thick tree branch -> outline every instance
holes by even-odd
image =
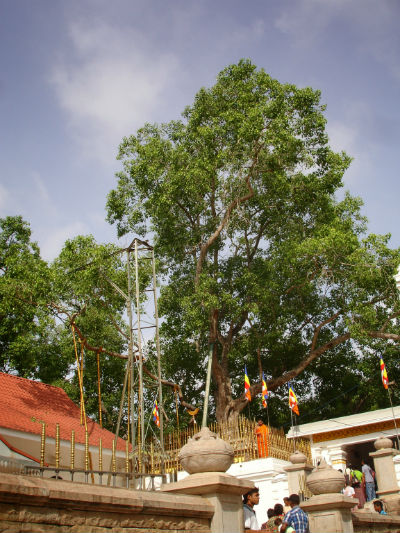
[[[232,212],[236,208],[242,203],[253,197],[254,191],[251,185],[250,180],[254,168],[258,160],[258,155],[262,147],[261,143],[256,149],[253,162],[245,179],[246,186],[249,192],[244,196],[234,199],[228,206],[220,223],[214,232],[200,248],[200,255],[196,266],[195,285],[197,287],[203,266],[203,264],[209,248],[217,239],[229,220]]]
[[[382,332],[384,332],[387,327],[393,319],[399,317],[400,315],[400,311],[398,311],[389,316],[382,326],[379,331]]]
[[[314,351],[317,343],[319,334],[323,326],[327,325],[333,321],[339,316],[341,312],[339,311],[321,323],[315,328],[311,347],[311,351]]]
[[[273,391],[293,379],[300,374],[317,358],[328,350],[350,339],[352,335],[348,332],[336,337],[327,343],[314,350],[310,351],[309,355],[300,362],[296,367],[277,378],[269,380],[267,384],[269,390]],[[240,397],[232,401],[230,405],[230,410],[240,412],[248,403],[244,393]],[[262,384],[261,382],[251,385],[250,389],[252,397],[253,397],[260,393],[262,389]]]
[[[366,333],[371,337],[374,338],[379,338],[389,340],[394,340],[399,341],[400,339],[400,335],[398,334],[391,333],[387,333],[380,331],[370,331]]]

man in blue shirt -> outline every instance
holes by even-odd
[[[287,528],[292,527],[296,533],[309,533],[309,523],[307,514],[299,507],[300,499],[297,494],[292,494],[289,498],[289,504],[291,509],[285,516],[280,531],[281,533],[285,532]]]
[[[375,485],[374,472],[369,465],[362,460],[362,468],[363,480],[365,484],[366,492],[366,498],[368,502],[376,498]]]

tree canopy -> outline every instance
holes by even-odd
[[[121,143],[119,156],[124,166],[107,201],[108,220],[117,226],[118,235],[133,233],[154,243],[160,279],[160,300],[163,382],[173,394],[165,394],[165,413],[172,414],[176,392],[184,407],[202,406],[208,350],[212,347],[212,415],[219,420],[235,419],[247,406],[253,416],[264,416],[260,401],[246,402],[242,375],[246,364],[253,398],[261,392],[261,376],[264,371],[270,392],[270,423],[283,425],[288,420],[287,383],[292,380],[300,402],[301,422],[387,406],[387,398],[380,382],[378,355],[383,355],[392,380],[399,380],[398,357],[400,303],[393,276],[400,263],[400,251],[389,247],[390,236],[368,234],[361,200],[341,192],[343,176],[351,162],[350,156],[330,149],[320,91],[278,82],[246,59],[221,71],[213,87],[201,89],[179,119],[165,124],[147,124]],[[85,353],[81,367],[88,414],[99,418],[98,373],[100,364],[103,423],[112,430],[117,418],[126,365],[129,336],[125,300],[110,281],[127,293],[126,265],[117,246],[96,243],[92,236],[79,236],[66,242],[58,257],[50,265],[41,259],[38,245],[32,242],[29,224],[17,216],[0,219],[0,370],[62,386],[75,401],[79,402],[80,390],[76,356]],[[145,375],[154,377],[155,369],[151,367],[152,344],[148,342]],[[140,282],[144,288],[151,273],[143,267]],[[150,413],[153,392],[150,388],[144,402]]]
[[[260,372],[264,371],[269,389],[284,397],[287,391],[283,385],[295,378],[305,405],[323,404],[322,394],[334,395],[345,384],[357,384],[343,401],[349,409],[369,408],[382,402],[376,354],[382,351],[390,358],[399,339],[398,318],[400,312],[399,301],[393,277],[400,260],[399,251],[388,248],[389,236],[367,235],[361,200],[346,194],[341,201],[336,198],[351,157],[330,149],[320,91],[278,82],[246,59],[223,69],[213,87],[201,89],[179,119],[161,125],[147,124],[121,142],[119,156],[125,169],[119,173],[117,187],[108,194],[108,221],[116,224],[119,236],[129,232],[153,238],[163,277],[160,302],[165,374],[181,384],[188,400],[197,403],[204,387],[205,363],[209,342],[213,343],[212,377],[215,412],[218,421],[236,417],[248,404],[243,392],[243,368],[246,363],[254,395],[261,391]],[[367,385],[371,391],[369,405],[360,391]],[[257,402],[251,404],[252,412],[261,412]]]

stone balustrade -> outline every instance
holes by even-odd
[[[107,533],[114,531],[121,533],[147,533],[152,532],[185,533],[189,530],[200,533],[209,533],[211,520],[214,514],[214,505],[199,496],[180,494],[173,495],[160,492],[134,491],[126,489],[82,484],[73,482],[0,473],[0,531],[11,533],[27,532],[34,533]]]

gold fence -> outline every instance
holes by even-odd
[[[59,424],[56,424],[56,432],[54,446],[54,451],[55,465],[47,465],[45,461],[47,436],[45,423],[42,423],[40,458],[40,466],[33,466],[29,467],[39,469],[41,475],[48,470],[70,472],[73,480],[74,472],[82,471],[88,479],[89,473],[93,481],[95,475],[102,477],[105,473],[109,476],[123,475],[127,479],[132,474],[160,476],[165,473],[174,474],[182,469],[178,457],[179,451],[200,428],[196,426],[181,430],[177,429],[165,435],[163,453],[159,442],[154,437],[148,440],[145,444],[144,450],[139,451],[137,445],[131,450],[127,441],[125,448],[125,458],[118,457],[119,469],[116,464],[117,460],[114,440],[108,465],[103,469],[103,449],[101,439],[98,445],[98,469],[92,462],[92,454],[89,450],[89,435],[86,429],[85,435],[84,456],[80,456],[79,466],[75,456],[75,431],[71,433],[69,466],[60,462],[60,435]],[[234,451],[234,462],[238,463],[265,457],[272,457],[288,461],[295,448],[304,453],[311,465],[311,452],[309,439],[296,438],[295,442],[286,438],[283,429],[262,426],[259,436],[255,432],[257,425],[255,420],[249,420],[242,416],[232,422],[213,423],[208,428],[231,445]],[[0,459],[0,471],[10,467],[9,460],[3,466]]]
[[[263,457],[272,457],[288,461],[295,448],[304,453],[311,465],[311,451],[309,439],[296,438],[295,444],[292,439],[287,439],[283,430],[270,427],[266,428],[265,434],[255,435],[256,421],[241,416],[234,422],[219,422],[209,425],[209,429],[231,445],[234,451],[234,463],[254,460]],[[177,430],[166,435],[164,439],[164,467],[166,472],[172,472],[182,470],[178,458],[179,450],[200,428],[196,426],[182,430]],[[155,473],[160,471],[160,453],[156,452],[157,457],[153,456],[147,461],[150,467],[149,472]],[[152,449],[156,448],[152,444]]]

